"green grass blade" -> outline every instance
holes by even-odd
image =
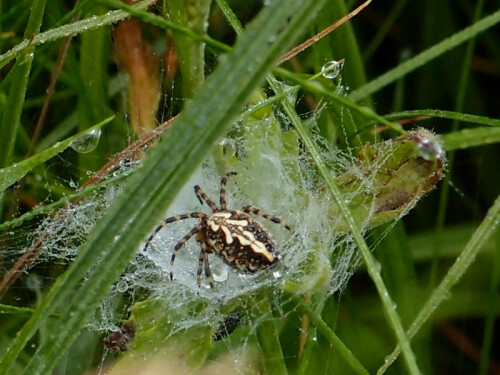
[[[486,315],[485,324],[481,349],[481,354],[478,375],[487,375],[489,372],[490,359],[493,341],[495,336],[495,329],[496,311],[498,308],[500,280],[500,232],[498,229],[495,240],[495,252],[493,258],[493,271],[488,298],[484,299],[489,302],[488,311]]]
[[[100,0],[101,3],[114,8],[123,10],[127,12],[131,15],[147,23],[177,32],[196,41],[204,42],[208,46],[210,46],[216,50],[221,51],[229,51],[230,47],[206,35],[199,34],[186,27],[172,22],[152,13],[148,12],[137,7],[128,5],[119,0]]]
[[[281,68],[276,68],[274,71],[277,75],[296,83],[303,89],[323,97],[327,98],[338,105],[343,106],[367,119],[386,126],[394,130],[399,133],[404,133],[404,131],[400,125],[391,122],[382,116],[374,112],[371,108],[355,103],[347,97],[338,94],[320,85],[319,86],[315,80],[305,80],[300,77],[299,76]]]
[[[299,303],[301,308],[309,317],[314,324],[318,329],[325,337],[329,342],[331,346],[335,348],[338,352],[346,361],[357,374],[370,374],[363,366],[350,350],[345,345],[338,337],[335,333],[321,317],[322,316],[315,311],[306,303],[298,297],[294,299]]]
[[[403,76],[413,71],[426,64],[430,61],[470,39],[500,22],[500,9],[489,16],[485,17],[479,21],[468,27],[447,38],[396,67],[373,80],[361,87],[351,92],[347,97],[354,101],[358,101],[378,91],[382,88],[394,82]]]
[[[347,204],[344,200],[339,188],[333,178],[332,173],[328,168],[322,157],[318,147],[296,113],[291,103],[285,100],[282,104],[295,129],[299,135],[308,151],[313,159],[333,198],[337,204],[340,212],[346,223],[349,230],[352,234],[355,242],[360,252],[368,272],[376,287],[380,297],[389,322],[399,342],[403,349],[403,353],[409,373],[416,375],[420,373],[416,362],[415,355],[411,349],[409,340],[404,330],[400,319],[396,311],[394,302],[392,300],[382,279],[378,269],[376,260],[370,251],[356,223],[355,219],[349,210]],[[280,94],[281,86],[272,78],[267,80],[275,92]]]
[[[407,118],[418,117],[440,118],[447,119],[456,120],[461,122],[500,127],[500,120],[493,118],[459,112],[441,110],[429,109],[422,109],[418,110],[411,110],[392,113],[382,116],[388,120],[395,120]]]
[[[275,62],[309,24],[322,2],[292,0],[284,8],[280,2],[273,2],[265,8],[238,42],[231,54],[220,64],[197,96],[190,101],[174,126],[169,129],[164,138],[154,149],[140,170],[132,176],[123,194],[117,197],[108,211],[91,234],[88,240],[79,250],[78,257],[65,273],[58,278],[35,312],[19,332],[5,354],[0,360],[0,374],[8,373],[17,356],[40,325],[44,324],[49,314],[53,312],[62,304],[66,306],[57,337],[42,344],[25,370],[27,374],[40,374],[49,373],[77,335],[100,301],[106,294],[111,283],[116,280],[148,233],[159,220],[191,173],[198,167],[219,137],[223,135],[247,99]],[[75,294],[74,289],[81,281],[85,274],[85,280]],[[72,303],[67,302],[72,295]]]
[[[179,58],[179,67],[182,74],[182,90],[184,98],[192,98],[199,90],[204,81],[205,59],[205,45],[203,42],[194,40],[183,33],[172,32],[176,48],[176,52]],[[208,25],[208,18],[210,11],[211,0],[194,0],[187,8],[184,0],[165,0],[169,8],[170,20],[175,23],[183,26],[201,35],[206,34],[206,28]]]
[[[436,283],[440,261],[439,257],[440,249],[442,244],[441,235],[444,229],[447,210],[449,203],[450,182],[453,176],[455,161],[455,152],[448,152],[448,173],[444,176],[443,183],[440,189],[440,197],[437,211],[436,226],[436,237],[434,241],[434,252],[429,279],[429,285],[433,287]],[[458,91],[456,95],[455,111],[462,112],[464,108],[470,73],[475,43],[475,38],[468,40],[464,57],[462,63]],[[473,20],[477,22],[481,15],[483,7],[484,0],[480,0],[476,2]],[[458,131],[460,124],[458,120],[454,120],[452,124],[451,134]]]
[[[444,134],[441,137],[444,143],[444,148],[448,151],[461,149],[465,149],[477,146],[481,146],[500,142],[500,128],[482,127],[472,128]]]
[[[95,16],[68,24],[62,26],[39,34],[37,33],[33,33],[28,36],[27,35],[25,40],[14,47],[10,50],[0,56],[0,68],[4,67],[6,64],[28,48],[32,48],[48,42],[63,38],[68,36],[72,36],[102,27],[107,25],[111,25],[119,21],[130,17],[129,13],[121,10],[108,12],[107,14],[100,16]],[[145,0],[136,4],[135,4],[133,8],[140,9],[145,9],[149,6],[154,3],[154,0]]]
[[[263,361],[265,372],[266,374],[277,375],[287,375],[287,370],[279,338],[279,334],[276,326],[274,320],[272,320],[272,313],[267,290],[265,290],[256,299],[257,302],[255,307],[259,316],[265,316],[268,318],[257,326],[256,333],[263,355]]]
[[[5,108],[8,108],[0,118],[0,167],[7,167],[11,162],[14,148],[21,119],[21,115],[30,73],[34,57],[34,46],[30,46],[24,53],[19,55],[16,64],[10,73],[10,85]],[[24,33],[24,38],[30,38],[39,31],[42,23],[45,9],[46,0],[42,0],[35,3],[31,10],[30,17]],[[3,188],[0,193],[0,205],[3,200]],[[0,208],[0,217],[2,217],[2,211]]]

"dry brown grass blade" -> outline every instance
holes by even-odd
[[[295,47],[283,56],[281,58],[278,62],[278,65],[290,59],[303,51],[308,48],[339,27],[362,11],[366,7],[370,4],[372,0],[367,0],[362,4],[358,7],[334,23],[306,41],[299,45]]]

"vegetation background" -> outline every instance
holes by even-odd
[[[248,1],[168,0],[154,4],[147,14],[143,1],[134,8],[115,0],[89,1],[0,1],[0,169],[34,156],[34,163],[21,166],[21,172],[3,168],[2,172],[0,265],[7,276],[17,259],[10,250],[21,247],[21,238],[37,224],[24,218],[20,226],[11,220],[76,192],[70,181],[79,185],[140,136],[181,112],[190,98],[195,104],[151,154],[142,176],[156,172],[156,180],[135,178],[131,184],[128,210],[116,203],[85,244],[70,272],[63,273],[67,265],[46,265],[25,271],[2,295],[0,330],[0,373],[57,373],[74,374],[98,372],[112,356],[104,350],[100,333],[81,333],[89,314],[120,274],[140,242],[189,177],[274,66],[274,62],[294,45],[323,29],[360,4],[339,0],[307,1]],[[498,46],[500,14],[497,1],[453,1],[375,0],[358,16],[280,67],[286,70],[273,72],[279,77],[299,78],[317,74],[326,62],[345,58],[342,80],[350,88],[346,96],[355,120],[350,132],[360,132],[363,141],[373,140],[372,132],[380,132],[381,139],[397,137],[397,132],[374,122],[373,112],[391,121],[399,121],[405,130],[421,125],[442,135],[449,160],[445,179],[387,234],[374,251],[384,282],[403,327],[409,328],[424,306],[429,306],[411,346],[416,362],[409,351],[386,370],[383,365],[398,342],[405,346],[390,317],[386,320],[387,304],[370,275],[379,272],[368,264],[357,271],[342,294],[330,297],[316,315],[304,305],[279,322],[278,335],[271,350],[262,342],[247,345],[249,351],[257,348],[257,365],[247,373],[331,373],[418,373],[415,364],[425,374],[500,374],[498,331],[495,324],[499,310],[500,254],[499,210],[500,162],[499,142],[500,58]],[[335,102],[318,125],[322,133],[338,148],[358,147],[342,136],[345,124],[334,121],[345,102]],[[84,144],[86,154],[52,147],[114,115],[110,123],[104,126],[96,148]],[[296,355],[301,332],[297,324],[306,312],[317,334],[304,357]],[[228,6],[245,26],[258,16],[265,22],[238,37],[228,21]],[[302,86],[304,98],[297,109],[304,114],[323,96]],[[234,75],[217,75],[218,58],[228,52]],[[209,343],[203,357],[190,370],[204,368],[206,357],[217,363],[217,354]],[[105,257],[107,268],[88,271],[100,255]],[[106,250],[116,233],[126,233],[114,249]],[[344,344],[358,362],[353,365],[339,349]],[[115,24],[129,12],[141,21]],[[35,287],[27,285],[34,273],[46,282]],[[82,297],[67,306],[59,306],[72,293]],[[43,336],[47,327],[57,327],[58,337]],[[43,165],[47,148],[58,156]],[[127,217],[143,216],[127,228]],[[241,47],[227,52],[237,39]],[[223,88],[228,96],[212,95]],[[214,75],[205,85],[204,75]],[[211,39],[203,38],[205,26]],[[82,285],[82,275],[91,272]]]

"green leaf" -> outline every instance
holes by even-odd
[[[184,329],[173,332],[172,315],[176,314],[175,309],[169,308],[168,301],[154,300],[148,300],[134,304],[131,310],[130,320],[135,327],[136,334],[125,355],[113,368],[109,373],[110,375],[128,373],[133,369],[137,372],[147,373],[149,368],[154,373],[152,369],[160,365],[165,373],[172,373],[176,372],[185,374],[193,372],[203,364],[212,346],[213,327],[197,325],[188,329]],[[184,308],[195,312],[199,307],[194,302]],[[143,360],[139,364],[136,358],[147,359],[146,365]],[[163,314],[158,314],[159,310]]]

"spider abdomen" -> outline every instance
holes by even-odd
[[[239,211],[223,211],[215,213],[206,220],[206,232],[205,234],[208,247],[208,252],[212,252],[222,257],[225,263],[244,272],[254,272],[268,268],[278,262],[278,254],[275,249],[275,245],[270,235],[259,223],[246,213]]]

